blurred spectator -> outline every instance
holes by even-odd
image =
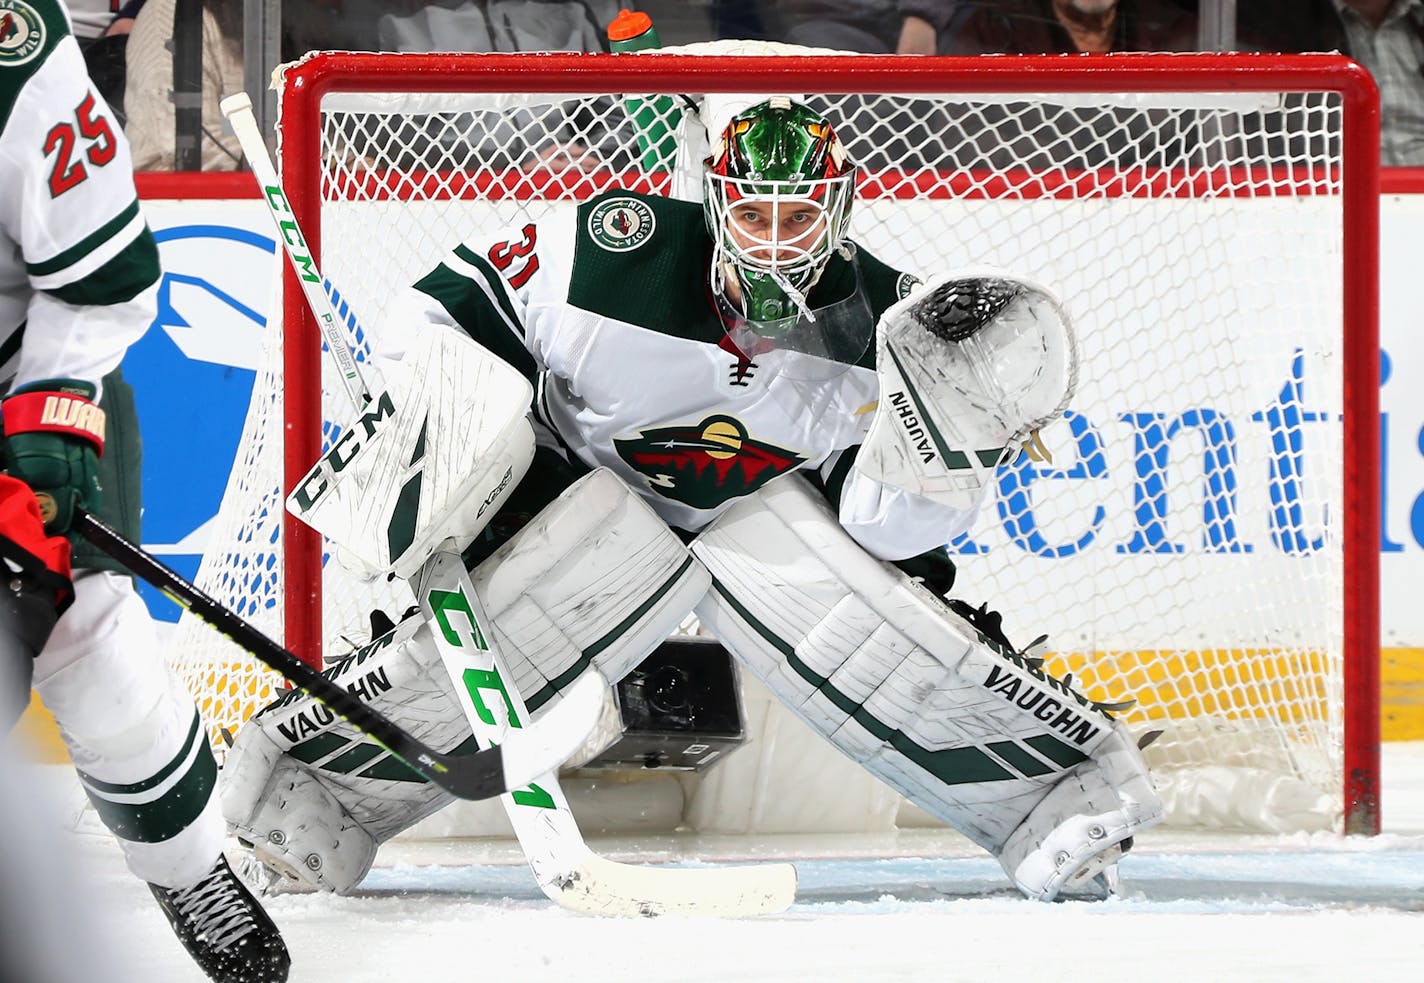
[[[84,55],[89,74],[99,92],[115,111],[121,124],[124,120],[122,111],[125,85],[127,39],[137,12],[144,4],[145,0],[73,0],[69,5],[75,34]]]
[[[485,52],[522,52],[541,51],[608,52],[607,27],[621,8],[637,6],[621,0],[342,0],[345,16],[359,3],[368,5],[379,50],[409,52],[456,51]],[[637,143],[631,132],[615,136],[613,128],[626,123],[612,96],[573,110],[565,106],[482,112],[451,113],[400,133],[397,141],[406,162],[460,161],[469,153],[480,158],[481,166],[497,170],[511,167],[564,173],[589,171],[608,165],[610,155],[630,156]]]
[[[787,42],[814,47],[866,53],[933,53],[934,23],[945,21],[957,4],[957,0],[774,0],[765,6],[777,23],[776,37]],[[903,50],[901,43],[911,19],[916,25],[907,31],[913,40],[928,37],[930,45],[927,50]]]
[[[393,5],[382,0],[303,0],[303,2],[286,2],[282,4],[281,15],[283,60],[292,60],[310,51],[323,50],[380,51],[374,21]]]
[[[962,4],[961,0],[902,0],[899,4],[903,18],[895,50],[901,54],[948,54],[943,48],[948,35],[948,26]]]
[[[143,6],[145,0],[70,0],[67,4],[70,13],[74,35],[82,50],[86,49],[102,37],[124,34],[131,30],[136,11]]]
[[[1042,169],[1064,167],[1079,169],[1166,166],[1182,158],[1198,135],[1161,125],[1165,110],[1123,116],[1105,108],[1032,100],[985,106],[972,113],[950,113],[946,142],[961,159],[960,165]],[[939,51],[957,55],[1102,53],[1124,51],[1188,51],[1197,48],[1197,17],[1170,0],[962,0],[939,44]]]
[[[126,116],[125,133],[132,144],[135,170],[167,170],[175,167],[174,58],[172,48],[176,0],[149,0],[138,14],[128,44],[125,101]],[[243,0],[204,0],[202,15],[202,111],[201,170],[236,170],[241,164],[241,149],[219,109],[221,98],[243,90],[242,31]]]
[[[1239,46],[1247,50],[1292,52],[1341,51],[1357,61],[1372,73],[1381,92],[1381,163],[1394,166],[1424,166],[1424,0],[1258,0],[1242,8],[1238,31]]]
[[[127,0],[120,8],[113,20],[105,31],[103,36],[113,36],[131,33],[138,13],[145,4],[147,0]]]
[[[468,51],[507,52],[530,51],[607,51],[606,27],[619,12],[620,0],[386,0],[377,4],[373,12],[379,49],[387,51]]]
[[[940,43],[940,50],[948,54],[1023,53],[1103,53],[1113,51],[1189,51],[1197,48],[1197,25],[1195,16],[1167,0],[963,0],[947,28],[947,42]]]

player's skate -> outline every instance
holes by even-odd
[[[286,983],[291,960],[278,929],[256,899],[230,868],[225,857],[220,856],[214,867],[195,884],[182,890],[149,885],[179,939],[205,973],[217,983]]]

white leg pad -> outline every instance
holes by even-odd
[[[490,617],[494,640],[535,720],[585,671],[598,671],[608,679],[620,679],[675,630],[707,588],[711,578],[671,530],[614,475],[601,469],[580,480],[472,573],[473,584]],[[452,796],[422,779],[310,697],[295,692],[264,709],[241,729],[225,763],[222,802],[227,822],[262,850],[274,831],[283,842],[279,864],[288,872],[324,890],[349,891],[369,869],[366,836],[371,849],[443,807]],[[443,752],[476,747],[428,629],[417,615],[347,659],[331,676],[421,740]],[[311,782],[297,782],[291,772],[304,773]]]
[[[376,845],[446,805],[452,796],[427,782],[309,696],[295,690],[262,710],[242,727],[225,760],[220,786],[223,815],[231,829],[283,874],[322,889],[344,892],[359,884],[374,858]],[[443,752],[472,740],[426,627],[417,619],[409,619],[335,668],[331,678],[401,725],[415,737]]]
[[[612,472],[599,468],[574,484],[472,574],[472,582],[494,625],[495,641],[529,710],[535,714],[555,692],[591,663],[610,681],[620,680],[678,627],[710,585],[710,576],[657,514]]]
[[[714,577],[713,588],[697,609],[702,622],[789,708],[836,747],[924,809],[1000,857],[1016,832],[1014,874],[1039,841],[1082,809],[1049,823],[1056,806],[1044,804],[1055,789],[1081,775],[1098,775],[1112,789],[1141,778],[1130,794],[1143,808],[1122,821],[1138,829],[1161,811],[1139,758],[1115,753],[1121,726],[1095,704],[1015,654],[1003,652],[919,584],[864,552],[841,528],[829,506],[798,477],[788,475],[734,506],[699,536],[692,549]],[[1060,790],[1053,802],[1072,804],[1076,796]],[[1029,884],[1024,891],[1039,898],[1050,889]],[[1044,820],[1024,825],[1042,807]]]

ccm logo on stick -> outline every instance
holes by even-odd
[[[331,481],[351,464],[362,449],[373,442],[381,421],[394,418],[394,407],[389,392],[382,392],[368,407],[353,426],[347,429],[337,440],[331,449],[307,476],[292,496],[301,512],[309,510],[329,489]]]

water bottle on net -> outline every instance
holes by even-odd
[[[668,171],[674,164],[677,147],[675,131],[681,113],[671,96],[654,96],[646,98],[624,98],[624,107],[635,125],[644,171]],[[661,48],[660,39],[650,17],[644,12],[623,9],[607,28],[611,51],[617,53]]]

